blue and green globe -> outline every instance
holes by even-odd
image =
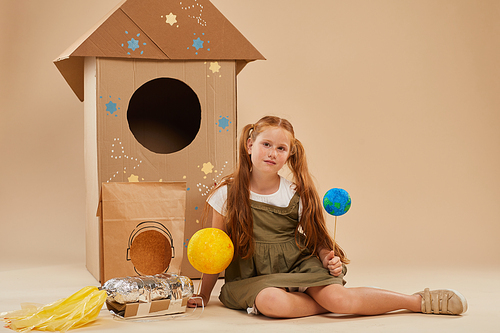
[[[348,212],[351,206],[351,200],[350,196],[346,190],[338,188],[329,189],[325,194],[323,198],[323,205],[326,211],[330,214],[334,216],[340,216]]]

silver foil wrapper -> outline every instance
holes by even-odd
[[[176,300],[186,298],[190,298],[194,293],[194,287],[192,281],[187,277],[183,276],[179,276],[175,274],[164,273],[155,275],[130,277],[116,278],[111,279],[105,282],[101,289],[106,290],[108,297],[108,301],[114,301],[121,304],[140,302],[150,302],[155,300],[166,299]]]

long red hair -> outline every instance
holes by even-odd
[[[305,235],[305,245],[313,254],[318,255],[321,248],[333,249],[344,264],[349,262],[342,248],[335,243],[331,237],[326,226],[324,210],[320,198],[308,169],[304,147],[295,137],[293,127],[289,121],[278,117],[267,116],[260,119],[257,123],[247,125],[243,128],[239,142],[238,163],[236,171],[232,174],[224,177],[214,190],[224,185],[228,185],[226,224],[227,231],[233,242],[236,253],[244,259],[251,257],[254,251],[253,230],[253,217],[250,205],[250,180],[252,164],[247,148],[248,139],[255,140],[259,134],[271,127],[284,129],[289,135],[290,141],[290,155],[287,164],[293,175],[293,181],[296,186],[296,191],[302,200],[302,216],[295,232],[297,245],[300,233]],[[206,204],[205,215],[208,209]]]

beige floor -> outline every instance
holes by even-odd
[[[248,315],[244,312],[225,309],[216,297],[217,289],[221,287],[222,280],[218,283],[210,304],[205,308],[203,313],[195,313],[190,317],[143,322],[126,322],[114,319],[106,309],[102,310],[96,322],[77,330],[83,332],[230,332],[311,332],[315,331],[344,332],[500,332],[500,307],[497,301],[500,297],[500,290],[498,283],[499,269],[475,269],[473,274],[466,274],[459,269],[385,268],[361,268],[351,265],[348,277],[348,286],[375,286],[400,291],[406,293],[413,293],[425,287],[438,288],[446,287],[459,290],[468,298],[469,310],[464,316],[442,316],[426,315],[404,312],[371,317],[355,316],[327,315],[289,320],[274,320],[259,316]],[[67,296],[87,285],[98,285],[96,281],[88,272],[83,265],[69,265],[38,267],[17,267],[11,269],[3,264],[0,270],[0,312],[19,309],[21,302],[33,302],[46,304]],[[2,327],[0,332],[12,331]]]

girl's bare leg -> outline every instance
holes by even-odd
[[[416,312],[421,312],[421,295],[406,295],[390,291],[380,289],[364,287],[356,288],[346,288],[340,285],[329,285],[321,287],[311,287],[307,289],[306,293],[310,295],[317,303],[329,311],[334,313],[349,314],[372,315],[381,314],[392,311],[405,309]]]
[[[313,299],[308,294],[299,292],[288,292],[280,288],[274,288],[270,287],[263,290],[257,295],[254,306],[256,306],[260,313],[266,316],[276,318],[292,318],[310,316],[329,312],[321,306]]]

